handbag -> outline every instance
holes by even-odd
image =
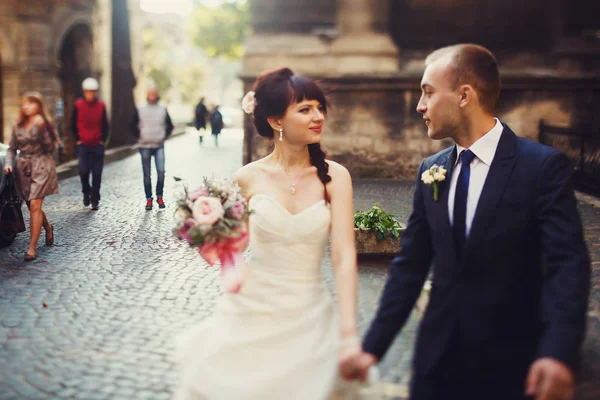
[[[17,194],[16,186],[11,173],[6,176],[6,183],[4,188],[0,195],[0,232],[18,233],[23,232],[26,230],[25,224],[21,208],[23,201]]]

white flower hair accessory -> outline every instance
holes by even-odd
[[[250,91],[243,97],[242,102],[242,108],[245,113],[249,114],[253,114],[256,106],[255,92],[254,91]]]

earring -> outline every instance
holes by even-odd
[[[283,141],[283,130],[281,127],[279,130],[280,135],[279,137],[279,141]]]

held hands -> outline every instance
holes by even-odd
[[[11,173],[12,172],[12,168],[11,166],[7,166],[4,168],[4,172],[6,176],[7,175]]]
[[[526,385],[526,395],[533,396],[535,400],[569,400],[573,399],[574,391],[574,377],[572,371],[560,361],[550,358],[542,358],[535,361],[531,366],[528,375]]]
[[[339,372],[343,379],[348,381],[357,379],[365,382],[368,376],[369,368],[377,363],[377,359],[372,355],[362,351],[360,340],[356,335],[352,337],[344,338],[341,342],[339,356]]]

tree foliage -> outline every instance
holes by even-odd
[[[248,3],[242,0],[225,0],[217,7],[210,7],[200,4],[195,7],[190,16],[188,30],[193,44],[205,50],[206,56],[213,57],[221,57],[232,60],[241,58],[243,54],[243,40],[248,35],[250,28],[250,17]]]
[[[184,103],[189,104],[195,104],[198,100],[203,89],[206,76],[206,66],[201,62],[198,61],[194,62],[188,62],[177,69],[177,76],[181,93],[181,98]]]
[[[172,85],[172,80],[171,76],[170,71],[163,68],[160,69],[155,67],[150,67],[147,75],[152,81],[155,85],[158,90],[160,94],[166,94]]]
[[[172,75],[171,71],[168,67],[166,56],[167,44],[163,37],[155,29],[149,28],[144,28],[141,32],[143,51],[143,62],[142,73],[153,81],[160,93],[167,93],[172,85]]]

